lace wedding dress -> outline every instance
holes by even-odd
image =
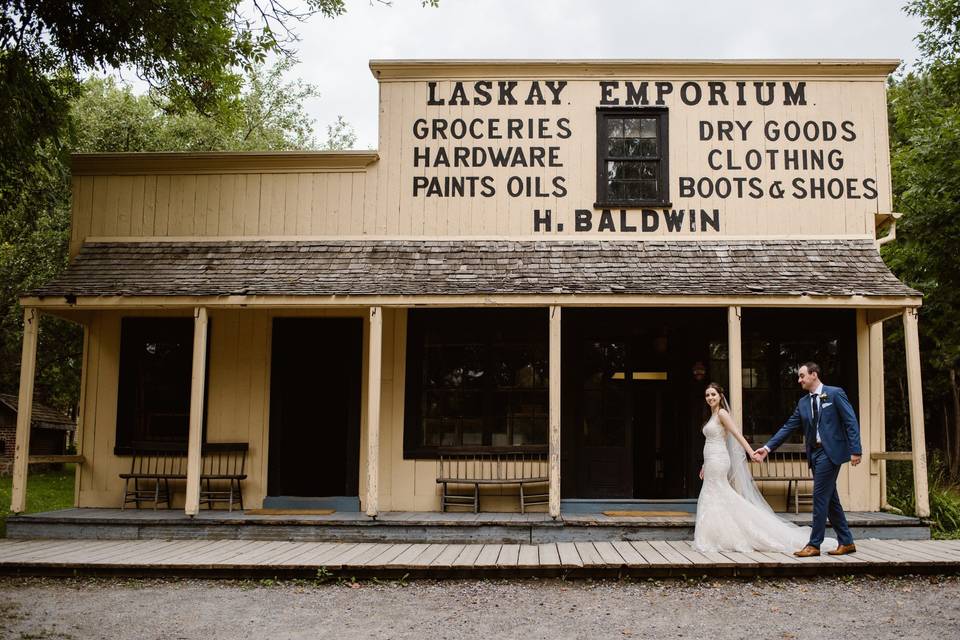
[[[797,526],[778,517],[763,498],[749,474],[744,450],[732,435],[725,436],[725,430],[716,414],[702,427],[706,440],[704,447],[704,479],[697,506],[694,546],[698,551],[770,551],[791,552],[802,548],[809,540],[810,528]],[[829,547],[837,543],[826,539],[823,543]]]

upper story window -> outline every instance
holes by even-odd
[[[669,206],[670,202],[668,187],[669,183],[667,129],[667,108],[597,108],[597,207]]]

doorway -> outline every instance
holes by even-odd
[[[277,318],[273,320],[268,477],[267,495],[270,506],[319,505],[294,498],[350,498],[346,501],[358,509],[360,412],[361,394],[363,320],[359,318]],[[290,498],[287,502],[271,498]],[[333,503],[324,506],[346,507]]]
[[[620,500],[675,500],[695,497],[700,488],[697,473],[702,450],[703,390],[709,380],[710,344],[720,335],[725,340],[726,327],[724,310],[694,309],[615,309],[603,310],[573,309],[564,311],[562,403],[562,495],[569,499]]]

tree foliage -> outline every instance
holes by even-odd
[[[22,321],[17,295],[54,278],[65,266],[69,233],[69,155],[70,151],[277,150],[315,147],[313,124],[303,111],[303,102],[317,95],[315,86],[281,80],[294,59],[298,24],[318,15],[333,18],[345,12],[344,0],[127,0],[123,2],[100,2],[89,0],[6,0],[0,10],[0,180],[0,389],[17,390]],[[49,317],[44,321],[38,357],[38,395],[64,409],[75,405],[79,375],[80,344],[76,327]],[[145,98],[107,79],[81,80],[95,73],[135,73],[150,88]],[[338,118],[326,143],[330,149],[352,144],[356,138],[348,124]],[[265,71],[263,63],[273,55],[282,63]],[[422,4],[436,6],[436,0],[422,0]]]
[[[954,477],[960,469],[960,402],[957,387],[957,370],[960,365],[960,265],[957,254],[960,243],[960,3],[953,0],[913,0],[904,10],[921,18],[924,30],[916,37],[922,55],[917,68],[890,82],[888,94],[894,198],[895,209],[904,214],[897,226],[897,241],[884,246],[883,257],[901,279],[924,293],[924,302],[920,311],[926,409],[929,417],[928,430],[946,448]],[[897,330],[890,335],[894,343],[903,337]],[[904,418],[895,403],[894,415]]]
[[[79,84],[76,98],[71,99],[63,147],[50,142],[37,148],[33,161],[21,171],[20,187],[0,209],[0,364],[0,389],[16,392],[18,382],[23,312],[17,303],[17,296],[54,278],[66,267],[70,227],[70,177],[67,156],[62,150],[87,152],[245,150],[295,150],[316,147],[314,124],[304,110],[304,101],[318,95],[317,87],[301,81],[283,79],[293,63],[283,60],[270,68],[253,64],[232,107],[211,118],[196,111],[177,112],[165,109],[148,96],[139,95],[110,77],[89,79]],[[53,405],[66,409],[76,406],[82,348],[79,327],[51,316],[44,316],[38,353],[37,382],[38,394]],[[334,144],[340,144],[352,134],[352,128],[340,117]]]

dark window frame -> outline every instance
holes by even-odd
[[[141,335],[128,335],[132,331],[145,332],[152,324],[154,328],[172,321],[181,324],[190,323],[191,327],[189,340],[190,366],[185,368],[186,387],[190,387],[192,375],[192,358],[195,321],[192,316],[129,316],[121,319],[120,336],[120,350],[118,362],[118,389],[114,455],[131,455],[135,452],[145,450],[178,452],[187,450],[189,434],[189,393],[187,397],[185,433],[183,439],[165,440],[146,438],[138,438],[141,434],[130,420],[142,420],[143,407],[139,406],[139,398],[130,399],[130,395],[136,388],[139,369],[135,372],[130,372],[132,353],[124,354],[124,348],[128,341],[138,339]],[[206,351],[206,360],[202,425],[202,444],[207,442],[207,422],[211,339],[212,335],[212,321],[208,320]],[[123,339],[125,324],[128,332],[127,340]],[[136,325],[140,325],[140,329],[132,328]]]
[[[472,309],[412,309],[408,312],[407,333],[403,455],[404,459],[435,459],[442,455],[463,455],[508,453],[544,455],[548,453],[549,425],[549,318],[547,308],[486,310]],[[533,393],[544,393],[546,398],[545,407],[547,431],[542,444],[506,445],[497,446],[489,444],[457,446],[443,445],[428,445],[423,442],[423,410],[425,366],[425,354],[428,348],[426,331],[449,325],[452,320],[462,320],[478,312],[478,316],[467,326],[463,327],[463,341],[481,342],[486,346],[482,351],[488,365],[496,358],[491,345],[503,343],[496,343],[497,326],[488,320],[495,314],[500,314],[504,333],[515,338],[518,334],[539,339],[526,343],[543,347],[546,366],[546,378],[543,386],[523,388]],[[484,439],[494,433],[493,425],[496,418],[515,419],[511,414],[500,415],[490,397],[496,393],[511,393],[520,387],[496,387],[495,374],[491,372],[477,392],[483,396]],[[516,322],[510,322],[507,318],[520,318],[526,313],[530,314],[531,324],[538,324],[536,328],[519,328]],[[542,318],[534,320],[535,314],[542,314]],[[519,339],[508,344],[522,344]]]
[[[597,133],[596,160],[597,179],[595,208],[659,208],[672,206],[670,195],[668,121],[668,107],[596,107]],[[623,156],[614,156],[608,152],[608,124],[609,119],[619,117],[656,118],[658,122],[657,131],[658,151],[655,157]],[[612,196],[608,193],[607,161],[637,161],[656,162],[658,167],[657,183],[658,187],[658,199],[625,199]]]

